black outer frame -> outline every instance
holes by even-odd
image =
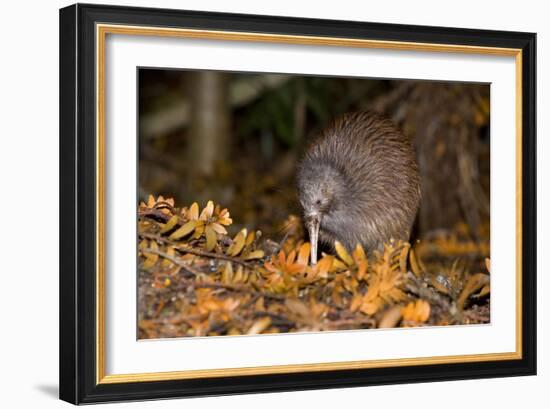
[[[536,88],[536,33],[478,30],[250,15],[78,4],[60,9],[60,361],[60,399],[76,404],[114,401],[297,390],[496,377],[536,374]],[[522,49],[523,169],[523,259],[522,330],[523,344],[522,359],[515,360],[330,371],[183,380],[110,384],[96,384],[96,205],[96,130],[95,23],[103,23],[316,36],[513,48]]]

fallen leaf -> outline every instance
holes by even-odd
[[[249,329],[246,334],[249,335],[259,334],[267,329],[271,324],[271,318],[269,317],[264,317],[260,319],[255,321],[254,323]]]
[[[413,322],[422,323],[426,322],[429,318],[431,309],[429,304],[426,300],[418,299],[420,300],[412,301],[402,308],[401,311],[404,321],[409,321]]]
[[[402,310],[401,306],[397,305],[397,306],[392,307],[385,311],[380,320],[378,324],[378,328],[391,328],[396,327],[401,319],[402,315]]]

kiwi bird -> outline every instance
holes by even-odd
[[[311,264],[317,263],[318,242],[332,247],[335,241],[339,241],[350,251],[359,243],[368,251],[383,249],[384,244],[393,240],[408,240],[420,201],[420,180],[413,147],[408,139],[390,120],[371,112],[346,113],[332,122],[309,147],[299,165],[297,174],[298,196],[303,212],[303,218],[311,243]]]

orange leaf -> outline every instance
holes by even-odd
[[[333,256],[325,256],[318,262],[317,267],[318,274],[322,277],[326,277],[332,265],[333,261]]]
[[[293,264],[296,257],[296,251],[294,250],[292,250],[287,257],[287,264]]]
[[[482,273],[478,273],[471,276],[466,283],[457,301],[457,307],[462,310],[466,301],[474,292],[480,289],[489,283],[489,276]]]
[[[420,278],[424,275],[424,271],[423,270],[417,261],[417,259],[414,250],[411,249],[409,255],[410,265],[411,263],[411,268],[416,277]]]
[[[430,315],[430,305],[426,300],[418,299],[420,300],[412,301],[406,305],[408,306],[402,308],[401,311],[404,321],[418,322],[422,323],[427,321]]]
[[[308,263],[310,252],[310,246],[311,246],[309,242],[305,242],[307,243],[302,244],[299,250],[297,261],[297,263],[304,265],[307,265]]]
[[[354,264],[354,260],[353,259],[343,245],[338,241],[334,242],[335,249],[340,259],[345,262],[348,266],[350,266]]]
[[[352,254],[352,256],[356,264],[360,264],[362,261],[366,260],[366,254],[363,247],[358,243],[355,248]]]

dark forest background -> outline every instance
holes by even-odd
[[[300,212],[297,202],[294,176],[297,163],[309,141],[336,116],[348,111],[371,110],[387,115],[410,137],[416,150],[421,175],[423,196],[416,226],[416,237],[425,237],[457,228],[474,240],[480,236],[488,237],[489,217],[489,86],[481,84],[326,77],[277,74],[260,74],[150,69],[139,69],[139,196],[143,201],[150,194],[174,198],[180,206],[187,206],[196,201],[202,207],[209,199],[229,209],[234,223],[230,229],[233,233],[244,227],[262,230],[266,237],[277,239],[285,222]]]

